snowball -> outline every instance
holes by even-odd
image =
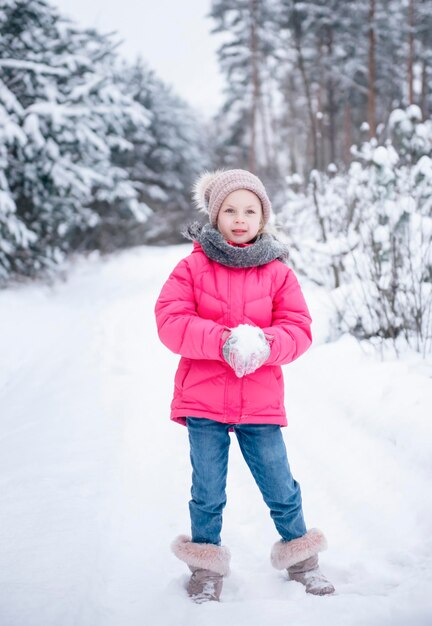
[[[258,327],[247,324],[241,324],[231,331],[231,336],[235,338],[236,342],[235,343],[236,349],[241,356],[246,359],[253,354],[261,351],[266,348],[266,340],[263,331]]]

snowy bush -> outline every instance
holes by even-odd
[[[341,331],[348,331],[361,338],[373,340],[392,340],[396,349],[402,339],[423,354],[431,348],[432,336],[432,125],[429,121],[422,123],[418,108],[411,106],[406,111],[396,110],[390,116],[387,139],[382,146],[372,139],[353,151],[355,159],[347,172],[324,174],[313,172],[305,194],[290,192],[281,219],[288,231],[292,244],[294,263],[314,281],[331,289],[338,316],[338,326]]]

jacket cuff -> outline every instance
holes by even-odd
[[[226,360],[223,353],[223,348],[227,339],[231,333],[231,329],[225,326],[222,331],[220,339],[219,349],[219,353],[222,360],[226,361]]]

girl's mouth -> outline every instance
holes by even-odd
[[[234,229],[232,230],[233,234],[240,235],[245,234],[247,231],[246,230]]]

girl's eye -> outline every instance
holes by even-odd
[[[227,213],[233,213],[233,209],[231,208],[226,208],[225,211]]]
[[[251,209],[250,208],[247,212],[250,214],[254,215],[255,214],[255,210]]]

